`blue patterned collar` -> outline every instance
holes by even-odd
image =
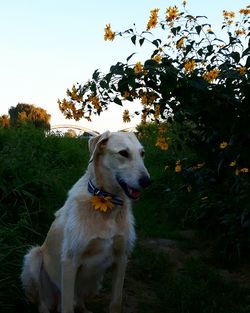
[[[89,178],[88,185],[88,191],[95,196],[110,197],[111,197],[111,202],[114,204],[119,205],[123,205],[123,200],[116,196],[111,194],[112,193],[105,192],[101,190],[94,186],[91,180]]]

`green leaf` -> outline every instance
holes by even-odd
[[[96,83],[94,82],[92,82],[90,86],[90,90],[93,91],[91,92],[95,94],[96,92]]]
[[[201,48],[196,52],[201,56],[203,55],[203,49]]]
[[[234,51],[229,55],[232,57],[236,63],[239,63],[240,59],[240,54],[238,52]]]
[[[211,55],[213,52],[213,45],[208,45],[207,48],[208,51],[206,55],[207,56]]]
[[[243,57],[250,54],[250,47],[247,48],[247,49],[243,51],[242,56]]]
[[[126,33],[133,33],[133,29],[129,29],[124,32]]]
[[[111,88],[113,91],[117,91],[117,89],[115,85],[113,84],[112,83]]]
[[[96,69],[93,74],[92,77],[93,80],[98,81],[98,80],[100,73],[98,69]]]
[[[150,60],[146,60],[144,64],[144,68],[146,69],[155,68],[156,64],[159,64],[154,60],[148,59]]]
[[[122,106],[122,102],[117,96],[113,101],[117,104]]]
[[[159,47],[159,44],[161,44],[161,40],[159,39],[155,39],[157,40],[152,41],[152,45],[153,44],[157,47]]]
[[[145,38],[141,38],[139,41],[140,46],[142,46],[144,42]]]
[[[245,66],[248,68],[250,67],[250,56],[247,57],[249,58],[247,58]]]
[[[105,80],[101,80],[100,82],[100,86],[101,88],[106,89],[108,86],[106,81]]]
[[[112,77],[112,73],[108,73],[105,77],[105,78],[107,82],[107,84],[109,84]]]
[[[201,31],[202,27],[199,25],[195,27],[197,34],[199,35]]]
[[[127,59],[127,63],[132,57],[135,53],[133,53],[128,57],[127,57],[126,61]]]
[[[206,18],[207,20],[207,16],[196,16],[197,20],[199,18]]]
[[[133,35],[131,38],[132,43],[135,45],[136,45],[136,35]]]
[[[177,27],[175,27],[171,28],[171,32],[176,36],[177,34],[181,29],[181,27],[179,26]]]

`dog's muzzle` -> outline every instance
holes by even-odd
[[[136,188],[133,187],[126,183],[126,181],[121,178],[118,177],[117,180],[120,185],[124,191],[126,195],[130,198],[134,200],[138,199],[140,196],[140,189]],[[147,176],[143,176],[139,179],[138,183],[141,188],[145,188],[148,187],[151,183],[151,181],[149,177]]]

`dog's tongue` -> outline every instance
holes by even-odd
[[[140,191],[137,190],[132,188],[128,187],[129,195],[130,193],[131,198],[136,199],[138,199],[140,196]]]

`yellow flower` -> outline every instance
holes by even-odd
[[[175,168],[175,172],[178,173],[182,171],[182,169],[181,165],[176,165]]]
[[[159,63],[161,62],[161,56],[158,54],[157,54],[153,57],[153,61],[154,60]]]
[[[229,11],[223,10],[223,14],[225,21],[228,25],[230,25],[234,22],[233,21],[232,19],[235,17],[235,13],[233,11]]]
[[[220,70],[216,68],[212,69],[212,70],[205,73],[204,73],[203,77],[206,81],[211,82],[217,78],[220,72]]]
[[[228,143],[227,142],[223,142],[221,143],[220,144],[220,149],[225,149],[228,145]]]
[[[190,185],[187,186],[187,191],[190,193],[192,190],[192,186]]]
[[[243,66],[240,67],[235,70],[237,71],[242,75],[246,74],[247,70],[247,68]]]
[[[226,18],[228,16],[228,12],[225,10],[223,10],[223,16]]]
[[[249,169],[247,168],[241,168],[239,171],[242,173],[248,173],[249,171]]]
[[[241,14],[248,15],[250,14],[250,9],[240,9],[239,13]]]
[[[229,166],[232,167],[236,166],[236,161],[231,161],[233,162],[230,162]]]
[[[142,62],[137,62],[135,65],[134,69],[135,73],[139,73],[142,72],[143,68],[142,64],[140,63]]]
[[[102,109],[100,103],[100,102],[97,96],[92,94],[92,95],[89,96],[88,100],[91,101],[95,109],[100,112],[101,110],[102,112]]]
[[[123,121],[124,123],[128,123],[132,121],[131,120],[130,115],[128,110],[124,110],[123,115]]]
[[[184,64],[184,68],[187,73],[190,73],[194,71],[196,64],[197,63],[193,60],[190,60],[185,63]]]
[[[159,9],[154,9],[150,11],[151,15],[150,14],[150,18],[148,22],[146,30],[148,31],[149,30],[152,28],[155,28],[157,24],[158,14]]]
[[[237,29],[235,32],[235,33],[237,36],[246,34],[246,33],[245,29]]]
[[[167,8],[166,11],[166,20],[168,21],[172,21],[177,18],[180,14],[178,10],[177,6],[171,7],[171,6]]]
[[[187,2],[188,1],[184,0],[182,3],[183,6],[186,6]]]
[[[229,11],[223,10],[223,15],[225,19],[234,18],[235,17],[235,13],[233,11]]]
[[[167,140],[163,137],[158,137],[155,146],[159,147],[161,150],[168,150],[169,145],[168,144],[166,141]]]
[[[102,212],[106,212],[114,207],[114,204],[111,202],[112,198],[113,197],[107,196],[108,197],[100,196],[96,196],[98,195],[91,197],[91,203],[95,209],[96,210],[98,210]]]
[[[185,37],[182,37],[179,41],[178,40],[176,45],[177,49],[179,49],[183,46]]]
[[[178,173],[182,171],[182,168],[180,160],[178,160],[176,161],[175,172]]]
[[[115,34],[116,33],[112,32],[110,24],[106,24],[104,36],[104,40],[106,41],[108,40],[113,41],[115,36]]]

